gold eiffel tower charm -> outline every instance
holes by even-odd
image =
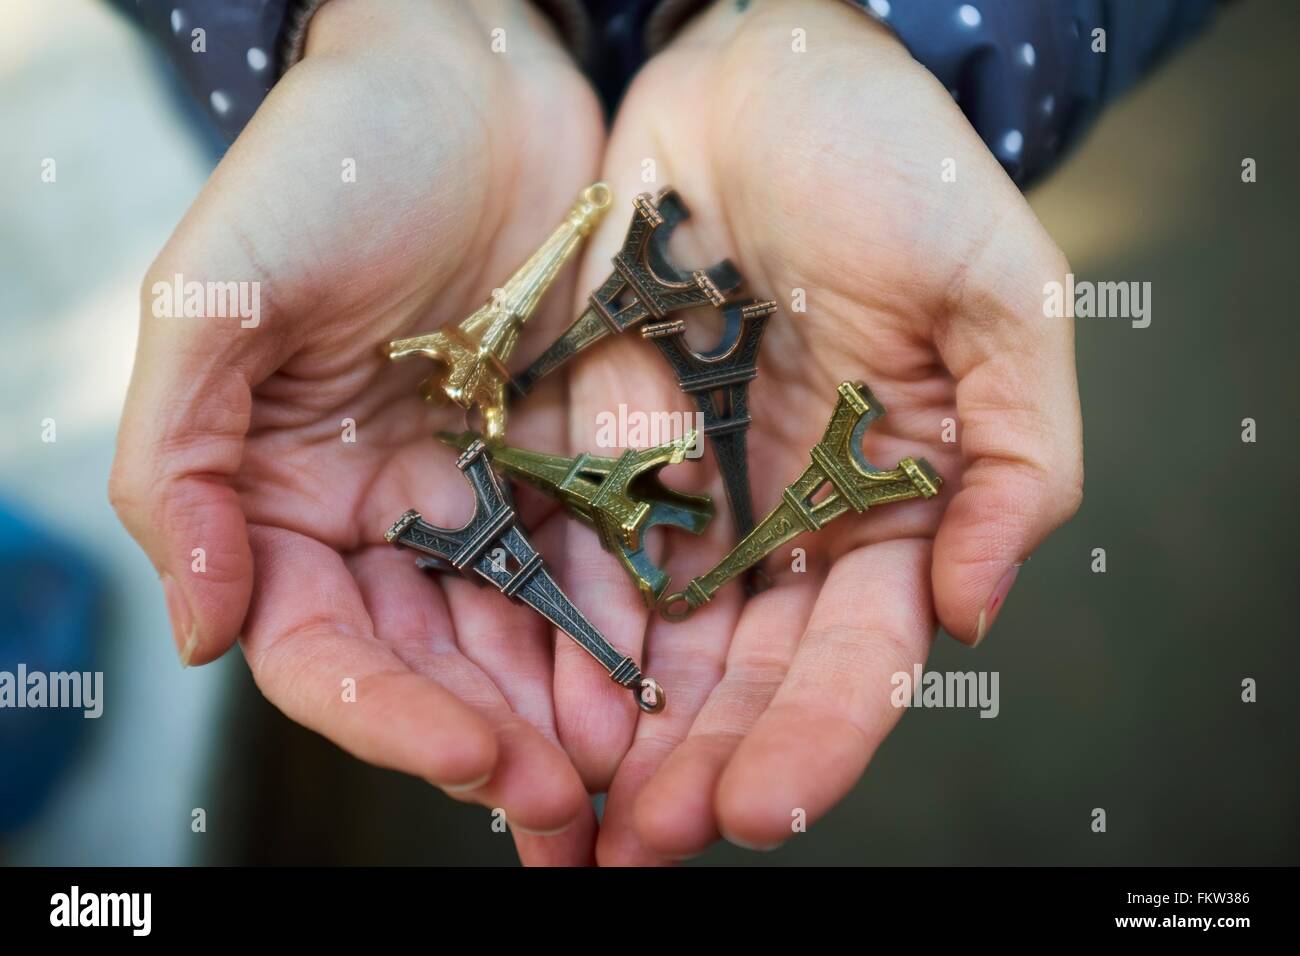
[[[781,503],[709,572],[692,580],[683,591],[668,596],[660,606],[661,615],[670,620],[682,620],[713,597],[724,584],[754,566],[783,544],[805,531],[815,531],[851,509],[860,513],[874,506],[914,498],[929,498],[937,495],[943,480],[925,459],[904,458],[894,470],[878,471],[866,459],[861,450],[864,433],[871,422],[886,411],[863,383],[843,382],[838,388],[838,400],[824,435],[810,453],[812,462],[799,478],[784,490]],[[831,492],[817,502],[813,500],[829,481]]]
[[[477,405],[482,416],[484,433],[491,442],[504,438],[506,417],[505,390],[510,377],[505,364],[513,350],[522,327],[582,239],[595,228],[611,204],[611,192],[606,184],[600,181],[584,190],[563,222],[540,247],[478,310],[456,326],[449,326],[429,334],[392,341],[383,351],[393,361],[418,353],[444,366],[443,370],[421,382],[421,391],[427,401],[439,401],[445,396],[468,410]]]
[[[574,517],[596,530],[603,547],[616,556],[636,585],[648,607],[653,609],[666,589],[669,577],[646,555],[642,533],[656,525],[671,525],[697,535],[703,532],[715,512],[710,496],[681,493],[662,485],[658,472],[665,466],[681,462],[699,439],[693,430],[676,440],[645,450],[628,450],[616,459],[586,454],[570,457],[530,451],[498,444],[491,447],[493,466],[509,477],[526,483],[564,504]],[[444,443],[464,451],[479,437],[468,431],[458,435],[442,432],[438,436]]]

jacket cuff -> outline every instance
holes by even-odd
[[[577,62],[584,65],[590,63],[594,54],[593,43],[593,26],[583,0],[532,0],[534,6],[538,7],[553,22],[562,41],[569,49]]]
[[[563,41],[580,63],[586,62],[591,53],[591,25],[581,0],[533,0],[533,4],[544,12],[554,24]],[[301,60],[304,54],[307,33],[311,19],[327,0],[291,0],[287,18],[280,75]]]
[[[305,52],[307,34],[311,19],[328,0],[291,0],[287,14],[280,69],[280,76],[302,59]]]
[[[257,109],[280,73],[280,41],[288,0],[141,0],[133,5],[117,4],[151,36],[174,66],[182,83],[225,141],[232,141]]]

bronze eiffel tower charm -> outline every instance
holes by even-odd
[[[653,609],[665,590],[669,576],[652,562],[644,547],[643,532],[656,525],[670,525],[697,535],[703,532],[714,513],[713,501],[706,495],[685,494],[663,486],[658,474],[665,466],[682,461],[698,439],[693,431],[681,438],[650,449],[627,451],[617,459],[586,454],[568,457],[497,445],[492,447],[493,466],[510,478],[520,480],[563,503],[574,517],[596,530],[603,548],[615,555],[638,588],[647,606]],[[439,433],[439,439],[450,446],[466,450],[478,438],[471,431],[459,434]]]
[[[607,334],[618,333],[648,320],[660,321],[671,313],[701,305],[723,306],[725,295],[739,287],[742,278],[730,261],[724,260],[704,270],[685,273],[668,261],[667,248],[673,228],[690,216],[688,210],[675,191],[666,188],[655,200],[643,193],[634,199],[634,215],[622,248],[613,258],[613,270],[603,284],[589,297],[589,306],[535,362],[513,380],[514,391],[521,396],[528,393],[538,380]]]
[[[443,372],[424,380],[420,388],[427,401],[438,401],[445,397],[469,410],[477,405],[482,415],[484,432],[491,441],[504,438],[506,417],[505,388],[511,377],[504,366],[516,344],[521,329],[566,262],[571,258],[582,238],[589,235],[611,204],[611,194],[605,183],[597,183],[585,189],[565,219],[540,248],[492,295],[487,303],[459,324],[424,335],[393,341],[386,346],[386,355],[395,361],[417,353],[444,366]]]
[[[716,457],[736,527],[737,540],[751,532],[754,523],[747,465],[747,431],[751,421],[748,411],[748,385],[757,375],[757,355],[761,338],[768,319],[778,308],[774,301],[731,303],[722,308],[725,322],[721,343],[706,353],[696,352],[686,341],[683,318],[642,326],[642,336],[655,344],[673,368],[681,390],[692,396],[703,417],[703,429]]]
[[[476,574],[496,586],[505,596],[523,601],[571,637],[606,669],[611,679],[634,693],[638,707],[651,714],[663,709],[666,698],[662,687],[653,678],[643,675],[634,659],[621,655],[571,602],[547,571],[542,558],[517,525],[515,512],[507,493],[490,466],[490,456],[483,441],[473,441],[456,462],[474,490],[476,499],[474,516],[460,529],[446,529],[427,524],[416,510],[407,510],[386,533],[385,539],[399,548],[408,547],[434,558],[422,567]]]
[[[799,478],[784,490],[781,503],[711,570],[691,581],[687,588],[664,599],[659,611],[668,620],[683,620],[712,597],[727,582],[755,566],[778,547],[804,532],[817,530],[848,511],[864,512],[871,507],[912,498],[930,498],[937,494],[943,481],[925,459],[904,458],[895,470],[878,471],[864,458],[861,448],[866,428],[886,411],[863,383],[844,382],[838,388],[838,400],[822,439],[810,451],[812,462]],[[831,492],[819,501],[813,500],[828,482]]]

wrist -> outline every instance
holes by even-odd
[[[512,40],[530,44],[538,37],[559,44],[552,23],[528,0],[476,0],[471,4],[460,0],[301,0],[302,22],[300,26],[302,56],[375,50],[395,57],[405,50],[420,50],[425,60],[442,52],[451,55],[477,47],[485,51],[493,50],[494,31],[501,30],[509,51]]]
[[[439,0],[302,0],[302,13],[303,55],[312,57],[381,48],[395,38],[419,34],[430,14],[444,13],[444,29],[457,29],[455,10],[438,10],[449,5]]]
[[[793,49],[801,30],[805,49],[823,51],[830,45],[839,48],[850,47],[861,54],[869,54],[874,47],[905,54],[905,49],[892,30],[866,14],[854,3],[843,0],[773,0],[767,3],[742,5],[733,0],[713,0],[683,26],[667,47],[674,48],[687,46],[720,52],[729,48],[746,49],[751,55],[757,50]]]

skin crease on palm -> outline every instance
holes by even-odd
[[[699,853],[721,836],[750,847],[789,840],[797,810],[813,823],[849,791],[901,713],[889,704],[890,675],[925,659],[936,625],[973,644],[997,583],[1078,507],[1083,479],[1071,325],[1041,316],[1042,285],[1068,271],[1063,258],[949,96],[880,25],[838,0],[786,0],[710,6],[636,76],[606,140],[595,98],[543,21],[521,1],[331,0],[311,24],[307,56],[274,89],[154,263],[141,293],[144,319],[110,493],[121,516],[165,578],[178,644],[194,664],[219,657],[237,637],[261,690],[287,714],[365,760],[429,779],[458,798],[505,809],[524,863],[657,864]],[[557,223],[582,187],[600,177],[614,187],[615,207],[526,329],[513,365],[520,368],[563,328],[607,273],[636,193],[673,184],[693,211],[671,252],[688,269],[730,256],[747,278],[746,294],[777,299],[750,394],[749,461],[755,511],[761,518],[806,465],[843,379],[865,380],[889,411],[868,430],[865,454],[879,468],[925,455],[947,482],[939,498],[891,505],[791,542],[808,552],[803,574],[779,551],[765,568],[774,586],[746,603],[734,582],[684,624],[653,618],[596,536],[525,490],[518,492],[525,526],[576,604],[611,641],[667,687],[668,709],[648,717],[577,647],[489,588],[425,578],[381,533],[408,506],[449,527],[466,519],[472,498],[431,429],[460,426],[459,411],[425,407],[414,386],[430,369],[420,359],[392,367],[376,357],[378,343],[466,317]],[[511,409],[509,441],[541,450],[594,450],[599,412],[689,410],[660,356],[633,333],[600,343]],[[188,278],[260,279],[264,321],[256,331],[149,316],[149,286],[180,271]],[[701,540],[672,531],[651,540],[679,588],[725,553],[733,536],[712,455],[667,472],[670,484],[713,492],[721,514]],[[691,314],[692,342],[709,345],[713,317]],[[191,548],[206,547],[208,573],[190,574]],[[490,53],[486,36],[504,26],[508,52]],[[340,184],[341,158],[356,158],[357,183]],[[598,828],[586,792],[609,793]],[[357,679],[357,702],[340,704],[342,678]],[[940,440],[946,418],[959,422],[956,445]],[[342,419],[356,421],[356,443],[340,442]],[[944,159],[956,160],[957,183],[940,181]],[[807,312],[790,312],[793,289],[804,289]],[[790,49],[794,28],[805,30],[807,50]]]

